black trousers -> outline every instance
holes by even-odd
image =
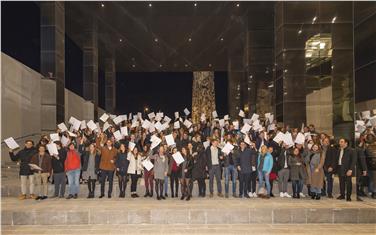
[[[346,176],[339,176],[340,192],[341,196],[345,196],[345,188],[346,190],[346,197],[349,198],[351,197],[352,191],[352,176],[348,176],[344,175]]]
[[[198,181],[199,195],[200,196],[205,196],[206,192],[206,187],[205,178],[198,178],[197,181]]]
[[[106,180],[108,179],[109,183],[108,195],[111,196],[113,188],[113,181],[114,171],[102,170],[101,171],[100,181],[101,183],[101,196],[103,196],[104,195],[105,185]]]
[[[136,193],[137,191],[137,183],[138,179],[140,176],[141,175],[134,174],[130,174],[131,178],[131,193]]]
[[[125,195],[125,191],[126,189],[128,178],[127,180],[127,175],[118,175],[118,176],[120,195]]]
[[[173,197],[174,193],[174,183],[175,185],[175,191],[176,195],[178,194],[179,184],[179,180],[177,172],[171,172],[170,178],[170,182],[171,194]]]
[[[239,194],[240,196],[245,195],[249,192],[249,189],[250,173],[241,173],[240,171],[239,179],[240,183],[239,188]]]
[[[201,196],[205,196],[206,187],[205,180],[204,178],[190,178],[188,184],[188,196],[192,196],[192,194],[194,182],[195,181],[197,180],[198,184],[198,195]]]
[[[256,191],[256,183],[257,175],[257,171],[252,171],[250,174],[250,180],[248,181],[249,183],[248,188],[249,192],[255,193]]]
[[[164,180],[165,179],[155,179],[155,189],[157,196],[157,197],[162,196],[163,196]]]
[[[89,178],[87,184],[88,184],[89,196],[94,196],[95,189],[96,183],[96,179],[93,179]]]

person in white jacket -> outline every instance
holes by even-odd
[[[131,181],[131,197],[134,198],[139,197],[137,193],[137,183],[138,179],[141,175],[143,169],[141,163],[142,157],[137,148],[136,147],[132,149],[134,150],[128,152],[127,160],[129,161],[129,165],[127,173],[130,175]]]

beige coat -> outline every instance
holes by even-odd
[[[321,152],[320,157],[320,161],[318,165],[314,166],[314,169],[312,169],[311,174],[311,187],[323,188],[324,172],[323,167],[325,160],[325,152]],[[315,171],[315,169],[318,169],[318,172]]]

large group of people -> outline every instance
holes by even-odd
[[[186,116],[184,122],[182,117],[176,116],[174,121],[160,113],[151,115],[121,116],[120,121],[115,117],[101,117],[101,121],[95,125],[76,125],[77,119],[73,119],[68,129],[64,123],[60,124],[55,135],[43,135],[38,143],[27,140],[23,149],[16,152],[10,148],[9,154],[11,159],[20,163],[21,200],[29,198],[40,200],[48,198],[48,186],[53,181],[55,193],[49,197],[72,199],[79,197],[80,184],[87,184],[88,190],[87,198],[94,198],[97,181],[101,184],[99,198],[112,197],[114,177],[118,179],[119,197],[138,198],[137,187],[145,187],[145,197],[154,197],[159,200],[164,200],[168,197],[189,201],[193,196],[204,197],[214,197],[214,181],[216,181],[216,193],[218,197],[252,198],[259,197],[265,199],[274,198],[273,189],[274,181],[278,181],[279,197],[299,199],[306,196],[319,201],[323,196],[351,201],[353,178],[356,177],[356,191],[358,200],[365,196],[376,198],[375,166],[376,126],[367,126],[354,144],[345,138],[330,136],[324,133],[318,133],[313,125],[296,128],[279,124],[269,117],[247,119],[243,117],[231,121],[227,115],[223,119],[202,117],[199,122],[194,123]],[[339,179],[340,194],[334,196],[333,187],[333,179],[336,175]],[[198,196],[191,193],[197,180]],[[127,194],[127,185],[130,180],[130,190]],[[208,179],[209,189],[207,194],[206,179]],[[68,194],[64,193],[68,182]],[[108,185],[107,196],[105,190],[106,182]],[[222,186],[223,180],[225,186],[223,191]]]

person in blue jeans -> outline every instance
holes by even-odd
[[[258,168],[257,166],[258,171],[259,185],[258,189],[259,191],[264,184],[264,182],[266,183],[267,193],[268,194],[264,195],[259,194],[259,197],[268,199],[270,198],[270,194],[271,188],[269,180],[270,173],[272,169],[273,165],[273,159],[272,155],[268,152],[267,147],[268,146],[263,145],[262,147],[261,145],[261,150],[258,157]]]
[[[231,152],[227,155],[225,155],[224,163],[224,167],[225,187],[225,197],[228,198],[229,196],[229,187],[230,179],[232,182],[232,196],[236,198],[237,197],[236,192],[236,182],[238,174],[235,164],[236,164],[236,161],[237,151],[232,151],[234,152]]]

